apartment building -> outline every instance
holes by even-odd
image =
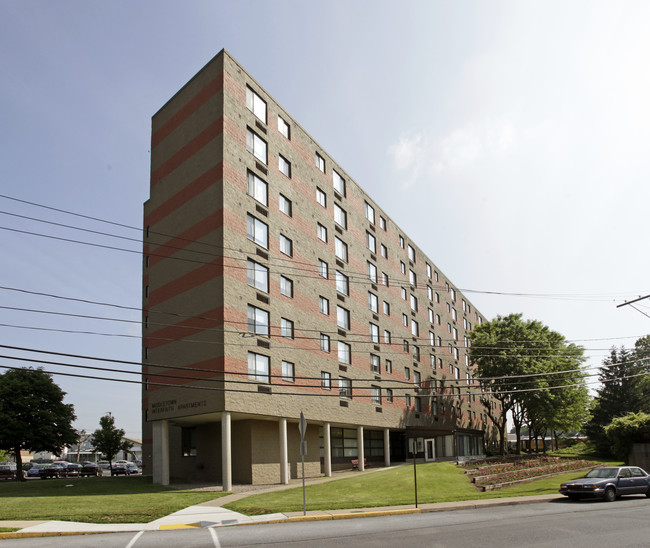
[[[356,459],[360,470],[371,464],[388,465],[415,456],[425,460],[450,459],[482,454],[483,439],[492,432],[467,356],[469,331],[484,318],[423,251],[308,133],[223,49],[160,109],[152,118],[150,198],[144,208],[143,319],[143,461],[156,482],[167,483],[172,479],[222,482],[226,490],[234,483],[285,483],[301,474],[299,418],[302,411],[307,422],[305,466],[306,476],[331,475],[332,470],[350,468]]]

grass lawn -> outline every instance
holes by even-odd
[[[57,520],[100,523],[144,523],[157,519],[186,507],[224,496],[219,492],[198,492],[179,490],[153,484],[151,477],[132,476],[130,477],[106,477],[69,479],[31,480],[24,482],[7,481],[0,483],[0,520]]]
[[[306,504],[308,510],[319,510],[357,508],[414,504],[413,467],[408,464],[383,471],[361,474],[357,477],[326,482],[306,487]],[[557,494],[561,482],[582,476],[585,472],[573,472],[508,488],[485,492],[478,492],[464,474],[462,469],[448,462],[418,464],[417,469],[418,495],[418,504],[546,494]],[[226,508],[248,515],[255,515],[287,511],[302,511],[302,487],[298,488],[250,496],[225,505]]]

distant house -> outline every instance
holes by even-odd
[[[88,461],[97,462],[101,459],[101,455],[95,452],[92,435],[89,435],[87,439],[83,440],[79,445],[75,444],[69,447],[65,448],[61,455],[62,459],[72,462],[79,462]],[[124,437],[123,439],[132,443],[132,448],[127,452],[121,451],[116,455],[115,460],[120,460],[137,461],[142,460],[142,441],[134,438]]]

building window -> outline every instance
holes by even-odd
[[[410,380],[411,376],[411,372],[409,367],[405,367],[404,370],[405,379],[408,380]]]
[[[431,287],[429,286],[427,286],[427,298],[431,301],[433,301],[433,291]]]
[[[295,364],[291,362],[286,361],[282,360],[282,380],[289,382],[295,382]]]
[[[336,287],[337,291],[345,295],[349,295],[349,282],[348,277],[343,274],[340,271],[336,271]]]
[[[402,249],[404,249],[405,245],[405,243],[404,239],[400,234],[399,239],[399,244]]]
[[[365,202],[365,215],[367,219],[371,224],[375,224],[375,211],[373,207],[369,203]]]
[[[438,348],[439,347],[443,346],[442,345],[442,340],[440,336],[437,336],[436,340]]]
[[[438,292],[436,292],[435,295],[435,301],[436,303],[440,303],[440,297]]]
[[[390,305],[388,302],[384,301],[383,302],[383,313],[388,316],[390,315]]]
[[[342,241],[342,240],[335,236],[335,256],[340,259],[346,262],[348,261],[348,251],[347,244]]]
[[[282,194],[279,194],[279,210],[283,213],[290,217],[292,216],[292,202]]]
[[[382,272],[382,283],[384,286],[389,287],[389,279],[388,275],[384,272]]]
[[[249,128],[247,128],[247,150],[253,154],[256,158],[265,164],[267,164],[267,145],[266,141],[265,141]]]
[[[337,204],[334,204],[334,219],[337,224],[344,229],[347,229],[347,212]]]
[[[379,344],[379,326],[373,323],[369,323],[369,327],[370,337],[371,341],[376,344]]]
[[[408,317],[407,315],[403,313],[402,316],[403,322],[403,326],[408,327]]]
[[[322,173],[326,173],[325,160],[320,154],[316,153],[315,154],[315,162],[316,166]]]
[[[321,333],[320,336],[320,350],[328,353],[330,352],[330,336],[326,334]]]
[[[343,364],[350,364],[350,345],[341,341],[338,341],[337,351],[338,361]]]
[[[387,259],[388,257],[387,247],[383,244],[380,244],[380,252],[381,256]]]
[[[376,253],[376,241],[375,237],[371,234],[367,232],[366,235],[366,241],[368,249],[373,253]]]
[[[253,381],[269,383],[269,357],[267,356],[251,352],[248,352],[248,374],[249,380],[253,380]]]
[[[411,261],[415,263],[416,261],[415,251],[413,247],[409,244],[408,247],[408,256]]]
[[[373,294],[372,292],[368,292],[368,306],[371,311],[375,313],[378,313],[378,299],[377,295]]]
[[[418,304],[417,297],[411,294],[410,297],[410,306],[411,310],[418,312]]]
[[[283,119],[279,116],[278,117],[278,130],[285,138],[290,139],[290,127],[288,123]]]
[[[328,372],[322,371],[321,374],[321,388],[323,389],[330,390],[331,388],[331,374]]]
[[[435,322],[438,326],[439,325],[441,324],[441,318],[439,314],[436,314],[435,317]]]
[[[269,272],[268,268],[252,260],[248,259],[247,262],[247,284],[261,291],[268,293],[269,289]]]
[[[294,322],[285,318],[281,318],[281,336],[287,338],[294,339]]]
[[[269,336],[269,312],[251,305],[248,305],[248,332],[260,335]]]
[[[350,329],[350,314],[348,310],[338,305],[337,306],[337,326],[346,329]]]
[[[268,225],[249,214],[247,216],[247,238],[268,250]]]
[[[249,171],[248,174],[248,194],[256,200],[265,206],[268,206],[268,186],[266,182],[253,173]]]
[[[436,367],[436,358],[434,354],[430,354],[430,364],[431,368],[435,369]]]
[[[278,161],[278,167],[280,172],[283,173],[286,177],[291,178],[291,165],[289,161],[280,154],[278,156],[279,163]]]
[[[407,299],[407,292],[405,288],[403,286],[400,291],[401,291],[401,297],[405,302]]]
[[[409,269],[409,279],[410,285],[415,286],[417,285],[417,277],[416,273],[412,270]]]
[[[318,272],[320,276],[327,279],[328,277],[328,263],[320,259],[318,261]]]
[[[416,320],[412,320],[411,323],[411,330],[412,334],[414,337],[418,337],[419,335],[419,325],[417,321]]]
[[[381,389],[380,387],[375,385],[371,385],[371,399],[372,403],[377,405],[381,405]]]
[[[414,360],[419,362],[420,360],[420,350],[418,346],[417,345],[413,345],[413,358]]]
[[[317,223],[317,228],[318,238],[322,241],[326,243],[327,243],[327,228],[319,223]]]
[[[286,296],[293,299],[293,283],[291,279],[284,277],[286,276],[281,276],[280,281],[280,286],[281,294]]]
[[[292,240],[281,234],[280,237],[280,251],[284,254],[289,256],[293,256],[293,251]]]
[[[371,262],[367,262],[367,266],[368,276],[370,280],[374,283],[377,283],[377,270],[376,266],[372,263]]]
[[[414,399],[414,411],[417,412],[421,412],[421,400],[419,396],[415,396]]]
[[[351,379],[343,377],[339,377],[339,392],[340,398],[345,399],[352,399],[352,388]]]
[[[378,373],[380,373],[380,360],[379,356],[372,354],[370,354],[370,368],[371,372]]]
[[[333,176],[333,186],[336,191],[340,194],[345,197],[346,195],[346,187],[345,180],[334,170],[332,170]]]
[[[430,346],[435,346],[435,336],[433,332],[429,331],[429,342]]]
[[[385,329],[383,334],[384,338],[384,343],[390,345],[391,343],[391,335],[390,331],[386,330]]]
[[[379,216],[379,224],[381,229],[385,231],[386,231],[386,220],[383,216]]]
[[[421,385],[421,376],[419,372],[414,370],[413,373],[413,382],[415,386],[420,387]]]
[[[452,288],[449,289],[449,290],[451,294],[451,298],[453,302],[456,302],[456,290]]]
[[[434,313],[432,309],[428,308],[428,320],[430,324],[434,324]]]
[[[411,406],[411,397],[408,393],[406,396],[405,394],[405,404],[407,408],[410,408]]]
[[[400,271],[402,274],[406,274],[406,266],[404,262],[400,261]]]
[[[329,315],[329,300],[323,296],[319,296],[319,309],[322,314]]]
[[[181,427],[181,451],[183,457],[190,457],[197,456],[196,429],[196,427]]]
[[[326,194],[319,188],[317,188],[316,191],[317,197],[317,201],[322,207],[326,208],[327,200]]]
[[[246,91],[246,100],[247,108],[254,113],[256,117],[266,124],[267,120],[267,107],[266,103],[257,93],[247,86]]]
[[[388,403],[392,403],[393,401],[393,390],[391,389],[386,389],[386,399]]]
[[[433,278],[432,277],[432,269],[430,264],[427,263],[425,264],[426,268],[426,274],[429,279]]]
[[[452,331],[453,331],[453,338],[456,342],[458,339],[458,332],[457,328],[454,327]]]
[[[385,359],[385,365],[386,373],[392,373],[392,361],[387,359],[386,361]]]

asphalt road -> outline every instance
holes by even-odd
[[[591,548],[604,546],[627,547],[650,547],[650,499],[643,497],[630,497],[611,503],[595,501],[571,502],[565,499],[558,499],[551,502],[420,514],[344,520],[252,525],[234,527],[204,528],[138,533],[26,539],[1,541],[1,547],[41,547],[50,546],[83,547],[93,546],[131,548],[166,547],[239,547],[254,546],[277,547],[310,547],[353,546],[357,548],[384,546],[411,548],[415,546],[488,548],[513,546]]]

